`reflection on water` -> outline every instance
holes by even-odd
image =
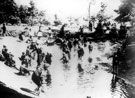
[[[101,98],[100,96],[102,96],[102,98],[131,98],[135,98],[135,94],[133,93],[132,89],[135,89],[135,88],[134,88],[126,83],[124,83],[126,82],[117,76],[112,74],[111,75],[112,67],[109,60],[107,58],[110,53],[105,51],[108,51],[112,49],[108,42],[106,42],[106,43],[102,45],[98,45],[95,43],[93,43],[93,47],[95,48],[90,55],[90,58],[89,55],[86,55],[87,61],[89,63],[80,63],[77,61],[75,61],[79,63],[77,63],[71,64],[71,67],[68,63],[64,64],[63,62],[64,80],[68,83],[69,80],[70,82],[71,77],[76,78],[75,80],[72,85],[76,85],[77,83],[77,89],[80,93],[85,95],[86,96],[82,98],[86,98],[88,97],[93,98]],[[71,72],[71,71],[76,64],[76,72],[74,69],[74,73]],[[89,54],[87,53],[86,53],[87,49],[84,54]],[[98,55],[95,55],[95,53],[98,53]],[[76,75],[72,75],[74,74],[78,74]]]
[[[126,83],[124,80],[117,76],[112,74],[112,68],[111,59],[108,59],[108,56],[112,53],[113,49],[111,47],[109,42],[106,42],[102,45],[101,43],[99,47],[99,45],[95,43],[92,43],[94,50],[90,53],[89,54],[88,47],[84,47],[85,53],[82,59],[82,60],[79,61],[77,56],[75,52],[71,53],[71,59],[66,59],[69,58],[64,56],[66,55],[63,55],[63,57],[58,65],[62,65],[60,66],[53,66],[52,73],[51,72],[52,78],[52,86],[49,93],[46,91],[49,97],[50,98],[96,98],[135,98],[135,93],[134,95],[135,88],[132,86]]]

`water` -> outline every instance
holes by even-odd
[[[112,59],[107,59],[108,55],[112,55],[113,53],[116,49],[117,45],[113,45],[108,41],[104,43],[92,43],[92,45],[94,48],[92,52],[90,54],[88,51],[88,47],[84,48],[85,52],[85,54],[82,59],[83,60],[78,60],[76,53],[75,51],[74,53],[74,48],[71,52],[71,59],[68,64],[62,64],[62,62],[56,63],[54,67],[52,63],[52,67],[54,68],[49,70],[51,71],[52,70],[52,82],[51,86],[46,94],[48,97],[49,98],[85,98],[89,97],[94,98],[132,98],[134,97],[129,97],[129,91],[127,91],[127,86],[130,90],[129,84],[128,86],[121,78],[119,78],[111,73],[112,71],[112,63],[111,65]],[[78,70],[78,64],[81,64],[81,66],[83,70],[80,73]],[[88,62],[88,58],[92,58],[91,62]],[[58,60],[59,62],[59,59],[56,60],[56,58],[59,58],[60,54],[59,52],[59,56],[55,58],[56,61]],[[56,55],[54,54],[54,56],[58,56]]]
[[[92,43],[93,49],[94,50],[90,53],[89,54],[88,47],[83,47],[85,51],[85,53],[82,59],[83,60],[78,60],[78,56],[76,51],[75,53],[73,48],[71,54],[71,59],[68,64],[63,64],[61,60],[60,60],[62,56],[62,52],[58,46],[56,45],[48,47],[47,46],[43,46],[44,51],[49,51],[53,55],[52,59],[52,63],[49,69],[51,76],[51,84],[49,85],[43,85],[43,90],[44,88],[45,93],[40,93],[40,95],[36,98],[88,98],[116,98],[135,98],[135,92],[134,94],[135,88],[131,85],[129,84],[119,77],[111,73],[112,71],[112,58],[108,59],[108,56],[113,54],[117,45],[113,45],[108,41],[107,41],[103,43]],[[26,44],[22,43],[16,43],[16,40],[9,38],[11,39],[6,38],[6,40],[8,39],[9,40],[8,44],[4,41],[8,47],[8,49],[16,56],[13,58],[18,58],[21,54],[21,52],[25,50],[27,46]],[[81,71],[78,70],[78,64],[81,64],[81,66],[83,70]],[[16,44],[14,47],[10,45],[14,42]],[[19,50],[16,54],[16,48],[17,50],[20,44],[20,46]],[[18,65],[20,64],[19,60],[18,62],[17,60]],[[91,60],[87,59],[91,58]],[[30,89],[30,86],[26,86],[29,87]],[[17,82],[18,81],[14,82],[17,83]],[[20,84],[23,85],[23,83]],[[6,97],[9,98],[11,97]]]

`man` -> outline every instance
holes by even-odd
[[[3,30],[3,34],[2,35],[4,36],[6,32],[6,27],[4,23],[2,29]]]
[[[118,72],[118,56],[116,52],[113,56],[113,61],[112,62],[113,66],[112,64],[113,68],[113,74],[117,74]]]
[[[24,52],[22,52],[22,56],[19,58],[21,61],[22,66],[25,62],[25,58],[26,56]]]
[[[83,54],[84,56],[84,51],[82,47],[79,46],[78,49],[78,57],[81,61]]]
[[[52,62],[51,57],[52,59],[52,54],[47,52],[47,54],[45,58],[46,60],[46,64],[47,62],[50,66]]]
[[[102,29],[103,25],[102,27],[102,21],[100,19],[99,22],[96,28],[96,33],[99,34],[103,34],[103,27]]]
[[[21,32],[19,35],[19,40],[21,41],[25,40],[23,38],[23,36],[25,32]]]
[[[59,32],[58,37],[63,38],[64,38],[65,34],[64,35],[65,31],[65,25],[66,27],[65,23],[61,28]]]
[[[42,80],[41,73],[42,75],[42,70],[38,65],[36,69],[33,73],[32,76],[33,77],[31,77],[33,82],[37,85],[37,89],[36,87],[35,91],[39,91],[41,86],[42,86]]]
[[[37,65],[40,66],[42,62],[43,58],[43,54],[42,56],[43,52],[43,51],[41,47],[39,48],[37,48]]]
[[[89,21],[89,30],[92,31],[92,23],[93,22]]]
[[[7,57],[7,52],[8,50],[6,46],[4,45],[3,44],[2,54],[6,60]]]

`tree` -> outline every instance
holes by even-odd
[[[36,7],[34,2],[32,1],[30,1],[30,7],[28,7],[28,11],[29,23],[31,26],[34,25],[34,21],[32,20],[36,20],[34,19],[38,17],[38,9]]]
[[[17,5],[14,1],[15,0],[0,0],[0,23],[6,22],[10,22],[10,20],[14,19],[12,18],[17,19],[18,10],[18,6]]]
[[[36,7],[34,2],[32,1],[30,1],[30,7],[28,7],[29,16],[33,18],[35,18],[36,17],[38,13],[38,9]]]
[[[21,23],[28,23],[29,14],[28,9],[28,7],[26,6],[20,5],[19,9],[18,16],[20,19]]]
[[[26,6],[22,5],[18,6],[14,1],[15,0],[0,0],[0,23],[6,22],[7,23],[15,24],[19,22],[28,24],[32,25],[34,24],[34,20],[39,18],[44,17],[45,14],[44,11],[39,11],[36,7],[34,2],[32,1],[30,1],[30,6]]]
[[[114,19],[118,22],[126,22],[131,21],[131,17],[133,16],[133,7],[134,9],[133,3],[135,3],[135,1],[133,0],[125,0],[123,1],[122,2],[122,3],[118,9],[116,10],[114,10],[118,15],[119,16]]]
[[[100,10],[97,14],[96,19],[101,20],[101,21],[109,19],[109,18],[111,18],[106,15],[105,14],[106,9],[107,5],[105,3],[101,2],[101,9]]]
[[[102,21],[107,20],[111,18],[111,16],[107,16],[105,13],[107,5],[104,3],[102,1],[100,6],[101,8],[99,11],[96,16],[91,16],[91,19],[89,19],[93,22],[95,22],[97,20],[101,20]]]

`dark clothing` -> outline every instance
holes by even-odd
[[[6,60],[8,56],[7,49],[2,49],[2,55],[3,55]]]
[[[92,31],[92,24],[93,23],[89,22],[89,30]]]
[[[113,59],[113,63],[112,61],[113,65],[113,73],[116,73],[117,75],[118,68],[119,63],[118,65],[119,62],[118,59],[119,59],[117,54],[114,54]]]
[[[37,51],[37,48],[35,44],[31,44],[30,47],[31,50],[34,50],[31,52]]]
[[[97,26],[96,31],[97,34],[103,34],[103,28],[101,23],[100,22]]]
[[[23,33],[19,34],[19,38],[22,42],[23,41],[23,37],[22,34]]]
[[[2,28],[3,32],[3,37],[6,32],[6,26],[4,24]]]
[[[31,57],[31,54],[29,49],[26,50],[26,55],[30,57]]]
[[[32,75],[32,79],[35,84],[39,87],[41,86],[42,82],[41,72],[35,71],[34,71]]]
[[[88,47],[89,51],[90,52],[91,52],[93,48],[90,44]]]
[[[80,65],[82,64],[78,64],[78,72],[82,72],[83,70],[82,66]]]
[[[48,85],[52,84],[51,83],[51,75],[48,71],[46,77],[47,86]]]
[[[80,48],[78,51],[78,58],[81,59],[81,58],[84,54],[84,52],[83,48]]]
[[[48,52],[45,58],[46,62],[49,64],[51,64],[52,60],[51,59],[52,55],[49,53]]]
[[[58,37],[63,38],[64,37],[65,29],[64,31],[65,26],[64,24],[61,28],[60,33],[59,31]]]
[[[127,30],[125,26],[121,26],[119,32],[119,38],[122,39],[126,38]]]
[[[72,44],[69,40],[68,45],[70,52],[72,48]]]
[[[25,55],[23,55],[19,58],[21,61],[21,63],[22,65],[26,63]]]

